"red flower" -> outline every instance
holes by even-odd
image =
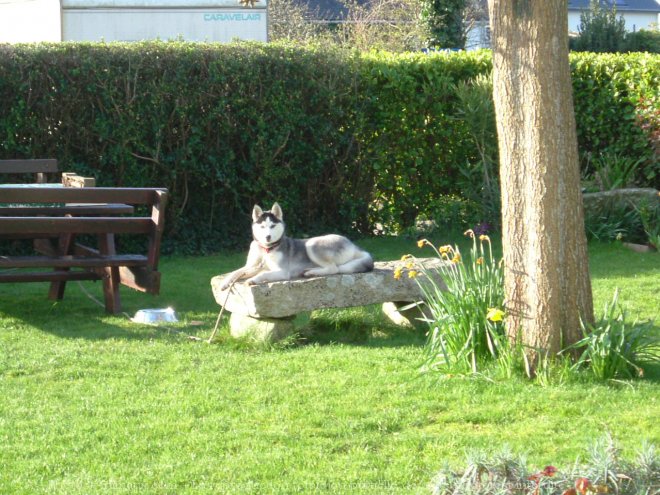
[[[542,472],[541,472],[544,476],[548,477],[552,477],[556,474],[557,470],[554,466],[546,466]]]
[[[586,495],[587,491],[591,488],[591,484],[589,480],[587,478],[581,477],[582,478],[578,478],[575,482],[575,488],[580,495]]]

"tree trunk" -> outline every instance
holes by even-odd
[[[593,304],[589,274],[574,113],[568,51],[567,0],[488,0],[493,46],[493,80],[500,158],[507,331],[511,339],[518,338],[530,349],[529,355],[534,358],[539,354],[555,353],[580,338],[580,318],[593,321]]]

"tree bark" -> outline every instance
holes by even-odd
[[[530,350],[529,355],[534,358],[539,354],[555,353],[580,338],[580,318],[593,321],[593,307],[581,191],[578,153],[568,49],[567,0],[488,0],[493,46],[493,80],[500,158],[507,331],[511,339],[519,338]]]

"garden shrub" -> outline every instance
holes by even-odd
[[[491,71],[490,58],[485,51],[473,54],[421,56],[417,54],[398,55],[383,53],[365,55],[361,61],[361,79],[364,83],[367,100],[366,111],[359,116],[356,138],[361,146],[357,159],[361,165],[369,168],[375,184],[370,219],[372,224],[382,224],[386,231],[400,231],[413,225],[418,214],[429,214],[445,195],[460,193],[459,166],[477,160],[477,152],[470,140],[469,130],[464,121],[458,118],[459,102],[453,86],[458,83]]]
[[[642,30],[627,33],[625,46],[627,51],[634,52],[646,52],[658,54],[660,53],[660,30],[656,29],[640,29]]]
[[[475,195],[464,195],[465,189],[482,190],[480,174],[467,181],[461,171],[479,164],[480,158],[455,88],[491,71],[490,52],[420,54],[361,53],[324,46],[249,43],[217,44],[174,42],[143,42],[139,43],[55,43],[0,45],[0,158],[56,157],[62,169],[96,177],[100,186],[165,186],[173,193],[167,214],[165,251],[200,253],[248,243],[251,205],[279,200],[287,212],[287,221],[294,235],[306,235],[322,231],[399,232],[413,226],[418,215],[436,219],[454,197],[459,205],[474,204]],[[584,153],[614,152],[643,159],[639,174],[647,181],[658,181],[650,139],[659,128],[657,84],[660,56],[644,54],[612,55],[579,54],[572,57],[579,142]]]
[[[0,80],[0,127],[3,157],[58,157],[62,168],[96,176],[100,185],[125,186],[165,186],[172,191],[167,224],[169,244],[184,252],[215,250],[244,238],[253,203],[280,200],[287,211],[297,212],[288,219],[294,229],[345,228],[351,224],[337,212],[351,212],[351,198],[360,196],[345,185],[351,178],[356,146],[349,131],[351,114],[358,105],[351,58],[326,50],[301,50],[277,45],[156,43],[119,44],[63,43],[59,44],[4,46],[2,50],[2,73],[9,76]]]
[[[660,137],[660,94],[657,90],[660,70],[660,56],[640,53],[618,54],[573,53],[571,57],[575,109],[579,148],[588,164],[592,155],[613,154],[643,161],[638,175],[641,185],[653,185],[657,188],[660,183],[659,156],[656,142]]]

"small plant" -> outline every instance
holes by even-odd
[[[644,229],[644,231],[648,239],[648,243],[657,250],[660,250],[660,202],[656,201],[655,205],[651,205],[648,201],[641,204],[636,209]]]
[[[476,373],[480,362],[498,357],[498,346],[505,342],[502,310],[504,298],[502,266],[493,257],[490,238],[486,235],[476,236],[472,229],[465,232],[473,241],[468,259],[464,260],[458,247],[447,245],[437,248],[426,239],[419,241],[418,247],[430,246],[441,259],[445,261],[439,271],[447,290],[434,281],[435,277],[426,276],[418,280],[431,316],[427,321],[430,327],[425,350],[426,356],[424,370],[439,370]],[[418,271],[424,274],[425,268],[408,273],[416,275]]]
[[[644,236],[642,223],[640,219],[640,215],[632,208],[624,204],[613,203],[596,212],[588,212],[585,216],[585,227],[588,238],[604,242],[611,242],[617,240],[625,240],[631,242],[636,242],[642,240]]]
[[[620,495],[638,495],[654,493],[660,481],[660,465],[655,448],[651,443],[643,445],[636,459],[631,462],[623,461],[611,437],[607,436],[593,443],[589,450],[586,464],[576,464],[568,469],[559,469],[551,465],[533,474],[528,474],[524,455],[515,454],[506,446],[499,452],[492,454],[481,451],[470,451],[467,456],[467,465],[463,473],[444,468],[433,479],[431,490],[434,495],[580,495],[604,493],[616,493]]]
[[[657,361],[659,357],[660,343],[659,337],[652,332],[651,322],[641,322],[635,321],[631,324],[626,319],[626,312],[618,301],[618,291],[616,291],[611,302],[605,304],[604,312],[600,321],[595,324],[582,323],[582,330],[584,337],[579,341],[565,350],[576,350],[581,354],[573,366],[574,370],[586,368],[598,378],[604,380],[619,378],[631,378],[635,376],[643,376],[644,372],[643,366],[646,362]]]
[[[587,168],[591,170],[591,174],[587,174],[587,180],[593,182],[600,191],[606,191],[633,186],[635,181],[635,176],[639,168],[644,162],[644,158],[636,158],[625,156],[617,153],[607,152],[591,158],[591,162]]]

